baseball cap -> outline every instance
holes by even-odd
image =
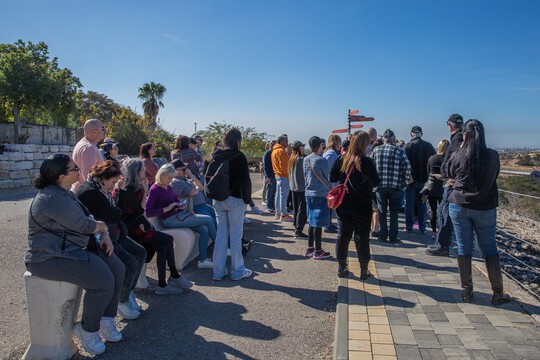
[[[463,124],[463,117],[459,114],[455,113],[457,114],[452,114],[449,118],[447,122],[451,122],[455,124],[459,125]]]
[[[104,144],[111,143],[116,143],[116,141],[112,138],[108,137],[104,139],[103,142]]]
[[[194,138],[190,137],[189,140],[190,144],[197,144],[197,142]]]
[[[301,146],[305,146],[305,144],[300,141],[296,140],[291,144],[291,148],[294,149],[296,149],[300,147]]]
[[[323,142],[321,138],[317,136],[314,136],[310,138],[308,142],[311,149],[315,149],[319,147],[322,143]]]
[[[384,133],[383,134],[383,138],[386,138],[395,137],[395,135],[393,131],[389,129],[386,129]]]
[[[421,127],[419,126],[413,126],[411,130],[411,133],[421,133],[423,132]]]
[[[184,163],[179,159],[176,159],[171,162],[171,163],[175,169],[181,169],[186,168],[186,164]]]

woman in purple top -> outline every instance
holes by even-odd
[[[213,264],[211,259],[207,258],[207,251],[209,242],[209,238],[214,241],[216,237],[216,228],[211,217],[206,215],[197,214],[187,211],[187,202],[183,203],[185,199],[179,202],[170,185],[176,171],[172,164],[164,164],[158,171],[156,175],[156,183],[150,187],[146,204],[145,209],[147,217],[161,217],[165,226],[171,228],[190,228],[199,234],[199,239],[198,243],[199,249],[199,257],[198,268],[213,268]]]

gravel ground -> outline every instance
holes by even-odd
[[[530,219],[508,210],[498,207],[497,218],[498,226],[502,229],[523,239],[540,244],[540,224],[536,221]]]

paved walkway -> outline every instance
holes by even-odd
[[[349,250],[349,265],[351,272],[347,279],[341,279],[338,294],[335,349],[334,359],[540,359],[540,327],[534,318],[524,313],[519,300],[496,308],[490,304],[491,292],[488,280],[478,271],[474,271],[473,280],[475,288],[475,303],[468,304],[462,303],[459,276],[455,259],[450,257],[435,257],[424,254],[425,245],[431,242],[428,236],[415,232],[408,234],[400,232],[402,243],[394,245],[373,240],[371,246],[373,259],[370,263],[370,270],[374,276],[364,282],[359,279],[360,270],[353,242]]]

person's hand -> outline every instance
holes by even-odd
[[[124,189],[125,184],[125,180],[124,176],[120,176],[120,178],[117,183],[118,190],[119,189]]]
[[[272,182],[270,178],[267,178],[266,181],[267,184],[271,184],[271,182]]]
[[[102,233],[102,238],[100,243],[100,247],[105,251],[108,256],[111,256],[114,250],[114,247],[110,238],[108,231]]]
[[[141,182],[141,184],[143,188],[144,194],[147,194],[148,192],[149,186],[149,182],[147,178],[145,177]]]
[[[191,179],[193,176],[192,172],[187,168],[185,168],[185,175],[186,179]]]
[[[455,182],[455,179],[448,179],[447,182],[448,185],[453,186],[454,186]]]
[[[177,207],[178,204],[175,202],[173,202],[168,205],[168,206],[164,208],[164,212],[167,212],[171,210],[176,207]]]

